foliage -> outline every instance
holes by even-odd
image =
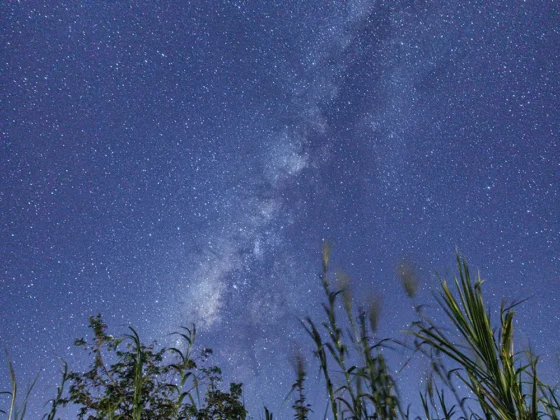
[[[52,402],[63,406],[74,404],[79,407],[78,418],[91,420],[112,419],[150,420],[161,419],[244,419],[246,414],[245,408],[241,402],[242,390],[241,384],[231,384],[229,393],[220,391],[218,387],[221,380],[220,370],[215,367],[198,367],[211,356],[211,350],[203,349],[197,361],[192,356],[196,332],[194,328],[190,329],[184,328],[182,332],[176,333],[184,343],[183,348],[172,347],[156,350],[154,344],[147,346],[141,343],[139,336],[134,329],[130,328],[131,333],[118,338],[106,334],[107,326],[99,315],[90,319],[90,327],[95,335],[90,343],[83,339],[76,340],[75,345],[83,348],[93,356],[94,362],[87,372],[66,372],[63,376],[63,381],[68,381],[70,385],[67,396],[61,398],[61,394]],[[198,408],[195,399],[201,383],[209,380],[204,404]]]
[[[359,419],[364,418],[395,419],[404,414],[400,406],[395,380],[390,374],[382,350],[388,346],[390,340],[376,340],[375,335],[379,313],[379,300],[373,298],[367,308],[360,307],[355,312],[351,291],[349,277],[342,273],[337,273],[339,290],[332,289],[329,273],[330,245],[326,242],[323,246],[323,263],[320,278],[327,300],[323,307],[327,320],[317,324],[308,316],[302,324],[314,343],[315,347],[314,355],[319,359],[320,369],[324,379],[331,412],[335,420],[347,418]],[[346,335],[339,319],[338,300],[342,296],[342,308],[346,318]],[[338,383],[334,383],[333,369],[342,372],[342,380]]]
[[[448,337],[443,327],[430,320],[423,311],[423,305],[415,305],[419,320],[413,323],[410,333],[416,338],[413,350],[428,357],[432,367],[425,390],[420,396],[425,419],[451,418],[522,420],[545,418],[559,419],[560,407],[557,389],[540,382],[537,372],[537,358],[530,352],[514,353],[513,310],[519,303],[508,305],[502,304],[499,329],[492,328],[489,313],[484,304],[480,276],[473,285],[465,259],[457,256],[458,276],[455,280],[457,298],[444,280],[441,286],[442,291],[436,299],[451,323],[460,333],[459,339]],[[334,419],[384,419],[411,418],[410,410],[403,411],[395,380],[387,366],[383,351],[393,344],[401,344],[394,340],[375,339],[381,306],[379,298],[371,298],[368,304],[355,310],[348,276],[337,272],[338,288],[333,288],[329,272],[330,244],[324,244],[322,271],[320,277],[327,300],[323,307],[326,319],[318,324],[307,317],[302,324],[312,339],[323,378],[330,412]],[[419,286],[412,263],[405,260],[396,267],[408,298],[414,299]],[[459,394],[454,384],[454,378],[466,384],[476,398],[468,399]],[[340,319],[340,312],[346,313],[345,324]]]
[[[217,367],[213,367],[203,370],[210,382],[207,389],[205,399],[206,405],[197,412],[196,420],[230,420],[245,419],[247,414],[245,407],[239,402],[242,395],[242,388],[241,384],[231,383],[229,393],[224,393],[218,389],[218,385],[221,381],[222,371]]]
[[[0,395],[7,395],[10,399],[10,403],[9,408],[7,413],[5,410],[0,410],[0,413],[7,414],[8,416],[8,420],[19,420],[24,419],[26,413],[28,400],[35,385],[37,381],[38,377],[37,375],[29,386],[24,398],[23,402],[21,407],[17,407],[16,403],[17,399],[18,389],[16,377],[14,368],[7,350],[5,350],[10,376],[11,387],[12,387],[11,391],[6,391],[0,392]]]
[[[299,352],[297,352],[294,359],[295,365],[296,379],[289,394],[288,394],[287,398],[294,392],[296,399],[292,406],[295,413],[294,418],[298,420],[304,420],[308,419],[308,414],[313,411],[310,404],[307,403],[304,384],[306,379],[306,372],[304,358]],[[269,412],[268,411],[265,406],[265,412]]]
[[[465,259],[457,256],[458,275],[454,279],[454,290],[444,280],[436,299],[456,333],[455,337],[440,322],[434,323],[415,300],[418,284],[413,265],[405,260],[396,267],[406,293],[413,301],[417,316],[408,333],[414,337],[413,353],[427,356],[431,366],[426,387],[420,394],[422,419],[482,419],[529,420],[545,418],[560,419],[560,398],[557,389],[542,382],[537,373],[538,358],[529,351],[519,352],[514,349],[514,309],[520,302],[501,306],[498,327],[493,326],[483,298],[480,274],[473,282]],[[196,328],[183,328],[174,334],[179,344],[175,347],[157,349],[155,343],[146,347],[135,330],[117,338],[106,333],[107,326],[99,315],[91,318],[92,340],[79,339],[74,343],[89,353],[94,362],[86,372],[71,371],[63,361],[62,380],[49,412],[42,419],[55,420],[60,407],[77,406],[79,419],[97,420],[105,419],[140,420],[174,419],[197,420],[244,420],[248,414],[242,402],[242,384],[231,383],[228,392],[221,390],[222,372],[218,367],[207,365],[213,351],[205,348],[195,354]],[[377,338],[382,299],[375,295],[362,305],[356,305],[353,298],[350,279],[345,273],[330,273],[330,244],[323,245],[321,280],[326,299],[323,308],[325,319],[319,322],[306,317],[301,323],[312,340],[327,398],[326,414],[335,419],[411,419],[410,407],[404,411],[395,380],[384,353],[404,344],[394,340]],[[306,397],[305,382],[307,375],[303,356],[298,353],[295,358],[296,379],[287,398],[293,395],[294,419],[307,420],[313,411]],[[21,405],[17,404],[18,389],[14,367],[6,350],[12,390],[0,393],[10,398],[8,410],[0,410],[10,420],[20,420],[25,417],[27,402],[37,378],[29,386]],[[458,392],[455,381],[465,384],[473,396],[468,398]],[[264,419],[273,420],[273,414],[264,406]]]
[[[417,345],[446,356],[460,367],[449,372],[466,385],[474,395],[485,418],[497,418],[507,420],[515,420],[536,419],[543,416],[558,418],[560,407],[554,391],[539,380],[537,372],[537,358],[530,352],[526,352],[526,358],[514,351],[514,343],[513,310],[519,303],[507,305],[503,302],[500,310],[500,323],[497,331],[492,327],[489,313],[485,306],[482,294],[482,281],[479,274],[473,284],[466,261],[458,255],[457,262],[459,276],[454,279],[458,298],[452,292],[446,281],[442,281],[442,290],[437,298],[440,306],[459,333],[463,345],[457,345],[458,341],[448,337],[444,330],[426,317],[415,323],[413,333],[418,339]],[[480,417],[473,411],[472,416]]]

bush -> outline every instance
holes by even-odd
[[[75,345],[89,352],[95,358],[91,368],[85,372],[66,372],[63,376],[63,382],[69,382],[68,396],[55,399],[56,405],[76,404],[79,408],[78,418],[92,420],[112,418],[140,420],[189,419],[203,420],[212,419],[245,419],[246,411],[240,400],[242,393],[242,384],[231,384],[229,393],[220,391],[221,373],[219,367],[204,367],[205,363],[211,355],[211,350],[204,348],[196,359],[192,354],[197,330],[184,328],[182,332],[176,333],[184,343],[183,348],[163,348],[156,350],[154,344],[147,346],[142,344],[136,331],[130,327],[131,334],[116,338],[106,333],[107,326],[99,315],[90,319],[90,327],[95,335],[89,343],[84,339],[76,340]],[[199,389],[207,382],[204,404],[198,404]]]

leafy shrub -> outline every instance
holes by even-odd
[[[163,348],[156,350],[154,344],[147,346],[142,344],[136,331],[130,327],[131,334],[116,338],[106,332],[107,326],[100,316],[90,318],[90,327],[93,331],[95,337],[89,342],[84,339],[76,340],[75,345],[89,352],[95,361],[87,372],[76,372],[72,371],[65,373],[63,381],[70,383],[67,396],[55,400],[58,405],[76,404],[79,408],[78,419],[98,420],[110,418],[139,420],[190,419],[202,420],[213,419],[245,419],[246,411],[240,399],[242,395],[242,384],[231,384],[229,393],[220,391],[221,371],[216,367],[203,367],[212,352],[204,348],[196,359],[192,355],[196,333],[194,327],[175,334],[183,341],[184,347]],[[197,403],[200,386],[208,381],[203,405]]]

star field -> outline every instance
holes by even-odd
[[[395,277],[395,263],[404,256],[415,263],[421,282],[420,299],[429,303],[439,283],[435,274],[450,275],[456,248],[465,253],[473,268],[481,269],[490,306],[497,310],[502,299],[532,298],[518,309],[516,331],[519,343],[542,355],[542,375],[551,381],[558,377],[560,307],[560,116],[560,55],[559,10],[556,2],[393,2],[360,0],[323,2],[171,1],[10,1],[2,3],[2,123],[0,195],[0,342],[8,349],[22,386],[41,374],[30,408],[33,418],[45,412],[43,404],[55,394],[61,357],[77,368],[89,362],[71,346],[75,338],[87,334],[88,316],[102,313],[112,332],[134,326],[145,340],[165,342],[177,326],[197,323],[201,345],[212,348],[228,379],[244,382],[246,404],[257,419],[264,403],[281,419],[289,415],[289,403],[281,404],[295,378],[289,360],[293,347],[311,348],[297,318],[321,316],[320,253],[322,240],[333,241],[333,264],[349,273],[357,297],[374,292],[384,296],[380,333],[393,336],[412,321],[415,314]],[[416,393],[419,374],[411,367],[398,374],[405,394]],[[0,360],[0,391],[9,388],[7,363]],[[322,395],[311,392],[310,401],[322,413]],[[392,360],[397,371],[405,356],[396,353]],[[311,390],[318,380],[311,374]]]

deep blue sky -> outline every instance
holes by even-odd
[[[134,325],[145,339],[164,339],[176,326],[196,322],[202,344],[212,347],[227,376],[246,384],[247,403],[256,417],[264,402],[282,417],[281,401],[294,379],[288,356],[293,345],[309,346],[296,317],[320,315],[320,249],[322,239],[333,240],[333,263],[351,275],[357,297],[373,292],[384,295],[382,333],[393,334],[413,320],[413,311],[395,279],[394,264],[405,256],[415,263],[424,287],[419,298],[427,302],[439,283],[434,273],[451,273],[456,247],[465,252],[473,268],[481,269],[490,306],[497,310],[501,299],[533,298],[518,310],[517,334],[522,348],[531,344],[542,357],[544,375],[551,379],[558,374],[560,307],[560,115],[560,17],[556,1],[507,2],[278,1],[4,1],[1,7],[2,122],[0,196],[0,342],[9,350],[22,385],[41,372],[33,409],[54,395],[60,356],[79,366],[72,339],[87,334],[87,316],[101,312],[113,332]],[[419,374],[410,369],[400,373],[403,389],[415,391]],[[1,389],[8,388],[6,362],[0,365]]]

